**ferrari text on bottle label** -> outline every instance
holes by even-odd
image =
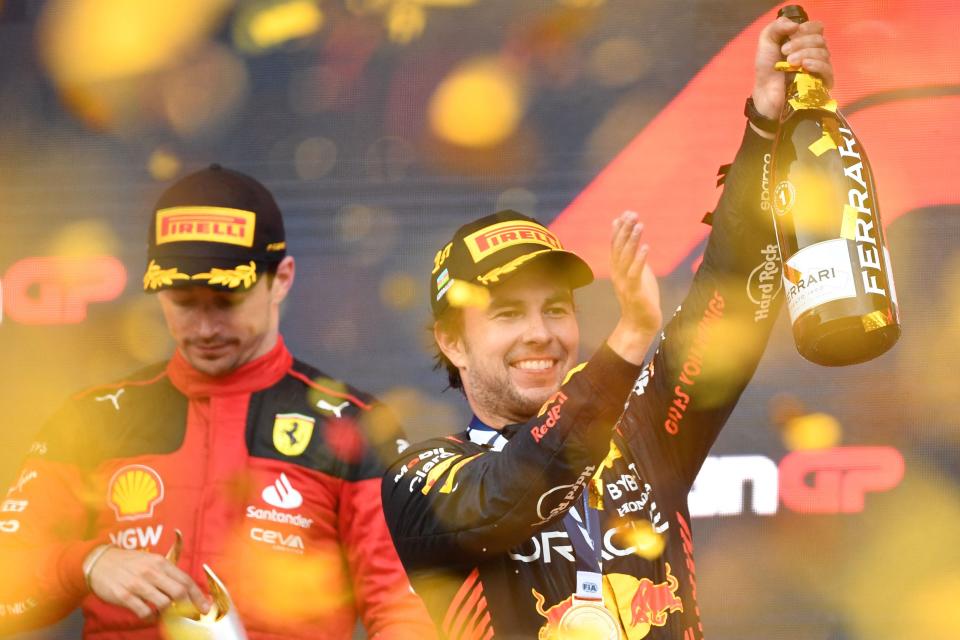
[[[857,294],[847,241],[843,239],[834,239],[811,245],[800,250],[787,260],[783,275],[787,300],[791,321],[795,321],[804,312],[823,303],[846,298],[854,298]]]

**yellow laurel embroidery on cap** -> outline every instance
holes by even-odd
[[[212,268],[209,272],[194,274],[191,279],[198,280],[206,280],[209,285],[222,285],[231,288],[236,288],[242,284],[247,289],[256,282],[257,278],[256,265],[254,261],[250,261],[248,265],[240,265],[233,269],[228,269]]]
[[[144,290],[153,290],[165,286],[171,286],[174,280],[189,280],[190,276],[181,272],[175,267],[164,269],[157,264],[154,260],[151,260],[143,278]]]
[[[500,277],[515,270],[524,263],[541,254],[551,251],[551,249],[545,249],[520,256],[501,266],[493,269],[477,278],[480,282],[486,285],[497,282]]]

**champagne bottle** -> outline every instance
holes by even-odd
[[[781,61],[776,68],[787,72],[788,87],[772,156],[771,200],[783,267],[784,289],[798,352],[807,359],[820,365],[837,366],[861,363],[881,355],[893,346],[900,336],[899,314],[889,254],[886,248],[873,176],[865,151],[820,78]],[[778,12],[801,24],[808,19],[802,7],[789,5]]]

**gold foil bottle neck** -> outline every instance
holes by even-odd
[[[793,80],[787,90],[787,102],[794,110],[811,109],[820,109],[837,113],[837,103],[831,96],[822,79],[807,72],[800,67],[782,61],[775,64],[774,68],[778,71],[794,74]]]
[[[794,73],[802,71],[802,67],[793,65],[785,61],[780,61],[774,64],[774,70],[784,72],[790,73]]]

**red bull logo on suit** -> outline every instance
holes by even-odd
[[[653,627],[662,627],[667,625],[669,614],[683,612],[683,602],[678,594],[679,582],[672,572],[670,564],[666,562],[666,581],[657,583],[647,578],[638,579],[633,576],[617,573],[603,575],[604,605],[619,619],[621,630],[621,640],[641,640],[647,637]],[[572,595],[552,606],[545,608],[545,597],[536,590],[532,588],[537,613],[547,620],[538,633],[538,640],[568,640],[560,629],[560,621],[575,603]]]

